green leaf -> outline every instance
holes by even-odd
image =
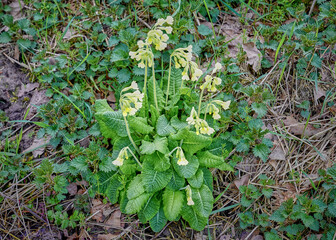
[[[178,165],[177,163],[178,159],[175,157],[173,158],[172,163],[175,170],[178,174],[180,176],[186,178],[190,178],[194,176],[199,166],[199,163],[197,157],[193,155],[187,155],[186,158],[189,163],[186,165]]]
[[[266,162],[268,158],[268,156],[270,152],[269,146],[268,148],[267,145],[263,144],[257,144],[253,149],[253,153],[256,157],[260,157],[263,161],[264,162]]]
[[[127,69],[123,68],[125,69],[122,69],[118,72],[117,77],[119,83],[124,83],[130,80],[131,74],[131,72]]]
[[[121,182],[119,181],[118,176],[119,175],[113,175],[108,184],[108,186],[105,192],[107,197],[108,197],[111,204],[115,204],[118,200],[119,192],[119,190],[121,190],[123,186]]]
[[[333,202],[329,204],[327,210],[328,208],[328,212],[334,217],[336,217],[336,201]]]
[[[163,207],[164,213],[167,219],[171,221],[172,221],[176,220],[179,216],[184,202],[184,193],[180,191],[173,191],[169,189],[166,188],[162,196],[163,203]]]
[[[204,172],[203,173],[204,184],[208,186],[208,187],[211,191],[212,193],[213,191],[213,179],[212,174],[210,170],[206,168],[202,168],[200,169]]]
[[[182,147],[185,151],[191,154],[191,155],[208,146],[211,144],[211,137],[204,136],[202,135],[198,135],[194,132],[188,130],[188,129],[185,128],[181,130],[177,133],[178,134],[172,135],[172,139],[175,140],[183,140]]]
[[[188,206],[184,206],[182,213],[181,211],[182,218],[186,220],[189,224],[191,228],[197,231],[202,231],[205,227],[207,224],[208,219],[209,218],[198,215],[197,210],[196,211],[193,207],[186,205]]]
[[[336,181],[336,165],[335,165],[332,167],[327,169],[327,174],[330,176]]]
[[[170,181],[167,186],[167,188],[171,189],[172,190],[176,191],[183,187],[185,183],[185,179],[184,177],[180,177],[173,169],[172,173],[173,171],[172,177]]]
[[[193,187],[196,188],[200,188],[203,184],[204,181],[203,176],[203,171],[200,169],[198,169],[195,175],[190,178],[187,179],[189,184]]]
[[[184,121],[180,121],[177,116],[175,116],[171,118],[171,126],[177,130],[180,130],[187,127],[188,125],[188,123]]]
[[[157,121],[159,117],[159,113],[157,109],[154,107],[156,106],[150,105],[150,109],[152,124],[154,126],[156,126]]]
[[[162,115],[158,118],[157,122],[156,127],[158,135],[163,136],[169,136],[170,134],[174,134],[176,133],[175,129],[171,126],[165,116],[166,115]]]
[[[157,214],[149,221],[151,229],[155,232],[160,232],[166,224],[167,223],[167,219],[164,214],[163,208],[161,207]]]
[[[161,138],[158,136],[156,136],[154,140],[154,142],[150,142],[143,140],[142,141],[142,145],[140,146],[140,150],[141,154],[151,154],[155,152],[156,151],[158,151],[164,154],[169,153],[168,144],[167,138],[163,137]]]
[[[115,139],[118,134],[121,137],[126,137],[127,135],[126,127],[121,111],[113,111],[113,110],[108,104],[106,100],[97,100],[95,104],[96,112],[95,116],[99,124],[101,133],[104,137],[109,138]]]
[[[70,162],[70,166],[71,166],[77,169],[82,172],[84,172],[88,170],[88,163],[86,161],[86,157],[82,155],[80,156],[75,158]]]
[[[203,151],[205,152],[201,152],[197,153],[198,161],[199,159],[200,166],[208,167],[209,168],[213,168],[219,166],[223,163],[224,163],[224,159],[221,157],[213,154],[208,151]]]
[[[143,207],[144,206],[151,195],[152,194],[146,193],[144,193],[132,199],[129,199],[126,206],[125,210],[127,214],[134,214],[139,212]]]
[[[143,183],[146,191],[149,192],[154,192],[158,191],[162,189],[170,182],[172,175],[172,170],[170,169],[166,171],[161,172],[154,170],[154,166],[146,162],[143,165],[143,170],[142,175],[141,173]]]
[[[252,108],[258,115],[258,117],[262,117],[266,115],[267,111],[267,107],[266,104],[262,103],[252,103],[251,108],[252,106]]]
[[[144,159],[146,160],[144,161],[148,161],[154,166],[154,170],[159,171],[166,171],[170,166],[170,160],[168,157],[161,153],[157,151],[150,155],[145,155]]]
[[[147,120],[146,118],[139,117],[129,116],[127,120],[128,120],[129,125],[131,129],[135,131],[136,133],[147,134],[151,133],[154,129],[152,126],[148,125]]]
[[[202,24],[198,26],[198,31],[201,35],[206,36],[208,36],[212,34],[213,33],[212,30],[207,26]]]
[[[9,43],[11,40],[11,36],[6,32],[4,32],[0,34],[0,44],[2,44]]]
[[[160,202],[154,195],[150,197],[146,203],[143,208],[142,213],[147,221],[153,218],[158,212],[160,208]]]
[[[179,94],[180,88],[181,88],[182,80],[182,73],[181,69],[172,68],[171,70],[170,83],[169,96],[171,97],[176,95]],[[164,77],[164,78],[168,83],[168,75],[167,73]],[[164,93],[166,93],[167,89],[167,84],[164,87]]]
[[[159,112],[160,111],[163,109],[164,105],[164,96],[162,91],[157,82],[158,81],[155,81],[156,91],[156,95],[158,107]],[[154,95],[154,87],[153,82],[154,82],[152,77],[151,77],[148,82],[148,90],[147,92],[149,100],[149,105],[151,105],[155,106]]]
[[[137,197],[144,193],[145,191],[143,184],[142,177],[141,175],[137,175],[137,176],[133,178],[133,179],[130,183],[127,190],[127,197],[128,199],[132,199]]]
[[[212,193],[209,188],[205,185],[203,184],[201,188],[197,189],[192,187],[192,198],[195,204],[193,206],[200,216],[207,217],[209,216],[211,212],[213,207],[213,203],[214,199],[213,198]]]

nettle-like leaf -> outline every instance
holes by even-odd
[[[197,154],[197,156],[199,160],[200,166],[202,166],[212,168],[216,167],[217,168],[224,171],[234,171],[233,167],[230,165],[224,162],[224,158],[213,154],[208,151],[204,151],[206,152],[201,152]]]
[[[186,158],[189,163],[186,165],[178,165],[177,163],[178,159],[175,157],[173,158],[172,163],[175,170],[178,174],[180,176],[186,178],[190,178],[194,176],[199,166],[199,163],[197,157],[193,155],[187,155]]]
[[[154,166],[154,170],[159,171],[166,171],[171,166],[170,163],[170,159],[165,155],[157,151],[153,152],[155,153],[149,155],[145,155],[144,159],[149,162]]]
[[[252,103],[251,108],[252,106],[252,108],[258,115],[258,117],[262,117],[266,115],[267,111],[267,107],[266,104],[262,103]]]
[[[175,134],[176,132],[174,128],[170,125],[165,115],[161,115],[157,120],[156,128],[157,130],[158,135],[163,136],[169,136],[171,134]]]
[[[128,122],[130,126],[131,129],[138,133],[144,134],[148,134],[152,132],[154,129],[152,126],[148,125],[147,120],[146,118],[130,116],[128,118]]]
[[[192,186],[192,198],[195,204],[193,206],[195,209],[199,214],[199,215],[207,218],[210,214],[212,210],[213,206],[213,202],[214,200],[212,194],[212,193],[209,188],[205,185],[204,184],[200,187],[202,188],[193,188]]]
[[[162,206],[157,213],[149,222],[151,227],[154,232],[158,232],[161,231],[166,224],[167,222],[167,217],[166,219]]]
[[[199,215],[197,209],[196,211],[193,207],[186,205],[188,206],[184,206],[182,213],[181,211],[182,218],[186,220],[189,224],[191,228],[195,229],[197,231],[202,231],[205,227],[207,224],[208,217],[201,216]]]
[[[191,131],[185,128],[181,130],[176,134],[172,136],[173,141],[174,140],[183,140],[182,147],[185,151],[191,154],[193,154],[210,145],[212,140],[211,141],[211,137],[209,137],[202,135],[197,135],[196,132]]]
[[[96,111],[96,112],[95,116],[99,124],[101,133],[104,137],[109,138],[115,139],[116,136],[125,137],[127,136],[127,132],[126,127],[121,111],[114,111],[108,104],[106,100],[97,100],[95,105]]]
[[[155,170],[153,165],[147,162],[146,161],[143,165],[143,170],[142,174],[141,174],[144,186],[147,192],[156,192],[164,188],[170,181],[172,177],[172,170],[170,169],[163,171],[160,172]]]
[[[270,150],[268,146],[264,144],[257,144],[253,149],[253,154],[258,157],[259,157],[264,161],[262,162],[266,162],[268,158],[268,156],[270,152]]]
[[[167,219],[171,221],[172,221],[176,220],[179,216],[182,209],[184,203],[185,193],[181,191],[174,191],[167,188],[166,188],[162,196],[163,202],[163,207],[164,213]]]
[[[142,145],[140,146],[140,150],[142,154],[151,154],[155,152],[156,151],[160,152],[164,154],[169,153],[168,144],[167,138],[163,137],[161,138],[158,136],[156,136],[154,140],[154,142],[150,142],[143,140],[142,141]]]

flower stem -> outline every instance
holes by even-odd
[[[156,90],[156,85],[155,74],[154,63],[152,64],[153,84],[153,90],[154,98],[155,106],[157,110],[158,112],[159,110],[157,101]]]
[[[132,150],[128,147],[127,148],[127,149],[131,154],[134,158],[141,168],[142,168],[142,166],[138,159],[137,158],[134,154]]]
[[[200,98],[199,97],[198,111],[198,116],[197,114],[198,118],[200,116],[201,104],[204,91],[204,87],[201,91]]]
[[[146,92],[147,77],[148,66],[148,62],[146,58],[145,69],[144,84],[143,90],[144,96],[144,98],[148,97],[146,95],[147,90]]]
[[[171,72],[171,63],[172,59],[170,55],[169,69],[168,76],[167,90],[166,95],[166,102],[165,106],[167,107],[168,101],[169,92],[170,88],[170,84]]]
[[[127,132],[129,139],[134,147],[138,153],[140,152],[138,148],[133,140],[131,136],[130,131],[126,117],[127,116],[123,116],[125,123]]]

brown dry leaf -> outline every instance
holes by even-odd
[[[107,230],[111,228],[121,228],[121,213],[119,209],[117,209],[117,210],[113,212],[108,220],[107,220],[105,224],[109,225],[110,226],[105,226],[106,231]]]
[[[260,70],[261,66],[262,55],[260,51],[256,48],[256,46],[254,42],[250,42],[248,43],[242,44],[243,50],[246,52],[248,60],[247,61],[248,64],[251,65],[254,71],[257,72]]]
[[[110,92],[107,98],[108,101],[114,103],[116,102],[116,100],[114,92]]]
[[[270,155],[269,156],[270,159],[273,160],[286,160],[286,154],[280,145],[276,140],[274,143],[274,147]]]
[[[23,10],[25,6],[24,2],[21,0],[19,0],[14,1],[10,4],[9,5],[11,8],[11,15],[13,16],[14,20],[17,20],[23,18],[24,14],[23,16]]]
[[[75,233],[67,237],[67,240],[74,240],[79,238],[77,237],[79,237],[77,233],[75,231]]]
[[[248,184],[250,176],[247,174],[243,176],[239,179],[234,181],[234,183],[237,188],[238,190],[240,186],[244,185],[246,186]]]
[[[77,32],[74,30],[70,28],[67,29],[67,32],[65,28],[64,27],[63,32],[66,31],[66,32],[63,38],[67,40],[67,39],[71,39]]]
[[[45,150],[45,148],[49,142],[51,138],[50,135],[49,137],[38,139],[39,138],[35,138],[31,146],[23,151],[23,154],[27,153],[31,151],[34,157],[35,158],[43,154]]]
[[[269,160],[268,163],[275,169],[277,169],[277,161],[275,160]]]
[[[273,196],[275,197],[275,201],[274,202],[276,206],[280,206],[283,202],[289,200],[287,199],[293,198],[295,202],[297,194],[294,184],[286,183],[282,185],[281,188],[285,188],[288,190],[279,189],[275,191]]]
[[[72,183],[68,185],[67,187],[68,193],[69,191],[70,196],[73,196],[77,194],[77,185],[76,183]]]
[[[93,199],[92,202],[92,207],[90,213],[94,215],[92,218],[98,222],[104,222],[103,209],[108,206],[107,204],[103,204],[101,200],[97,199]]]
[[[15,45],[14,52],[14,60],[15,58],[18,62],[20,58],[20,51],[18,45]]]
[[[110,234],[98,234],[97,239],[98,240],[109,240],[118,238],[119,236],[118,234],[114,234],[108,233]]]
[[[316,101],[322,97],[325,97],[326,96],[326,92],[322,89],[319,87],[317,87],[317,91],[315,87],[314,89],[314,97],[315,101]]]
[[[288,131],[295,135],[299,135],[300,137],[303,133],[305,135],[303,136],[309,137],[314,135],[320,132],[321,130],[322,129],[317,129],[312,126],[313,125],[308,124],[305,130],[305,126],[306,124],[305,122],[303,123],[298,122],[294,117],[290,116],[289,116],[283,121],[286,126],[289,126],[289,130]]]

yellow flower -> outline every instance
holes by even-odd
[[[121,91],[120,104],[123,116],[131,115],[135,115],[135,114],[142,106],[143,96],[145,95],[138,90],[138,85],[133,81],[130,87],[125,88]],[[123,92],[128,91],[130,90],[134,90],[136,91],[132,92],[125,93]]]
[[[214,129],[210,127],[209,127],[208,123],[204,120],[200,119],[199,124],[199,129],[201,134],[205,134],[210,135],[214,133]]]
[[[199,87],[202,89],[206,89],[210,92],[215,92],[217,91],[217,87],[216,86],[220,84],[221,84],[221,79],[217,77],[213,77],[209,75],[208,74],[205,78],[205,82]]]
[[[191,111],[190,117],[189,117],[185,120],[187,121],[189,125],[194,125],[197,118],[198,118],[197,115],[197,111],[196,113],[194,106]]]
[[[183,152],[182,148],[178,147],[176,153],[176,158],[178,159],[177,164],[181,166],[181,165],[184,166],[188,164],[189,163],[186,159]]]
[[[135,51],[136,52],[130,51],[129,54],[132,59],[136,59],[137,61],[141,61],[138,63],[138,67],[143,68],[145,68],[146,65],[145,64],[147,61],[148,66],[151,67],[153,63],[153,60],[154,56],[150,48],[148,48],[146,44],[142,41],[138,41],[139,50]]]
[[[214,70],[213,68],[212,74],[217,73],[215,72],[219,72],[220,69],[221,71],[222,65],[220,63],[216,63],[215,66]]]
[[[231,101],[231,100],[225,102],[220,100],[214,100],[212,101],[219,105],[225,110],[227,110],[229,108]]]
[[[128,159],[127,148],[126,146],[125,148],[121,149],[121,150],[118,155],[117,159],[112,162],[114,165],[119,166],[119,167],[123,165],[123,161],[126,159]]]
[[[192,191],[190,186],[189,184],[186,188],[187,201],[187,205],[194,205],[194,201],[192,199]]]
[[[216,120],[220,118],[219,111],[219,109],[213,104],[209,104],[209,112],[210,116],[212,113],[213,118],[216,119]]]

